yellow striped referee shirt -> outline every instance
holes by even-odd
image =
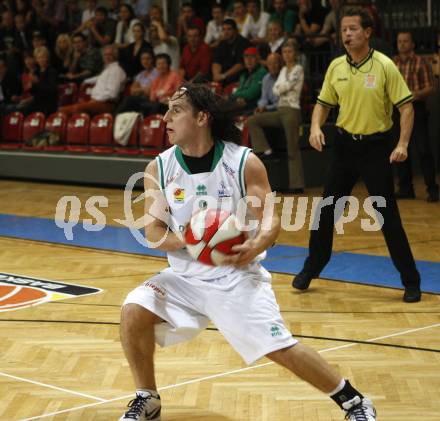
[[[336,125],[351,133],[367,135],[372,133],[388,131],[392,126],[392,117],[393,105],[398,107],[413,100],[412,94],[398,69],[392,60],[380,52],[370,49],[369,53],[363,61],[357,64],[353,63],[350,57],[346,55],[337,58],[332,61],[326,73],[323,85],[317,101],[321,105],[332,108],[336,106],[340,106]]]

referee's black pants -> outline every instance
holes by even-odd
[[[332,250],[334,225],[335,221],[335,204],[339,198],[349,195],[360,176],[363,180],[370,196],[382,196],[386,201],[386,206],[378,208],[374,206],[377,212],[381,213],[383,217],[382,231],[392,260],[400,274],[402,282],[405,287],[420,288],[420,276],[416,268],[415,263],[401,220],[394,193],[394,187],[392,169],[389,159],[391,151],[389,133],[382,133],[360,140],[353,139],[351,135],[338,129],[334,144],[334,150],[333,157],[323,194],[323,199],[333,196],[332,205],[328,205],[322,208],[319,223],[319,228],[311,231],[309,246],[309,254],[304,265],[304,270],[316,278],[330,259]]]

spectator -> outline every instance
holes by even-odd
[[[61,107],[60,111],[68,115],[83,112],[93,115],[104,113],[111,113],[115,108],[120,95],[124,87],[126,79],[126,75],[124,71],[119,65],[117,61],[118,53],[118,49],[113,45],[108,45],[103,48],[102,53],[104,64],[104,70],[98,76],[91,78],[85,80],[85,83],[93,83],[94,85],[91,94],[91,99],[87,101],[71,105]]]
[[[267,12],[262,12],[260,2],[259,0],[248,0],[247,5],[247,11],[248,13],[241,33],[244,37],[249,39],[253,44],[258,44],[264,42],[266,37],[267,28],[270,16]]]
[[[32,34],[32,46],[33,50],[40,47],[46,47],[47,45],[47,40],[43,33],[40,31],[34,31]]]
[[[301,119],[300,98],[304,77],[302,66],[296,63],[296,57],[298,52],[294,44],[290,43],[286,43],[282,49],[283,60],[285,64],[280,73],[274,86],[273,91],[275,95],[279,96],[278,107],[276,111],[259,113],[248,120],[249,130],[251,140],[254,150],[263,160],[274,156],[272,149],[266,138],[263,128],[268,127],[283,127],[287,146],[287,156],[289,176],[289,189],[285,192],[297,194],[303,192],[304,184],[304,180],[301,155],[299,147],[299,128]]]
[[[222,26],[224,18],[224,12],[222,6],[219,4],[214,4],[212,7],[212,20],[209,21],[207,26],[205,38],[205,43],[212,48],[216,48],[222,40]]]
[[[92,77],[98,74],[102,68],[102,57],[99,51],[95,48],[89,46],[85,35],[81,33],[76,33],[73,37],[73,60],[68,72],[64,76],[65,79],[78,83],[84,82],[84,79]]]
[[[65,21],[66,15],[65,0],[46,0],[43,2],[38,2],[38,5],[35,9],[40,24],[38,28],[44,29],[46,34],[50,40],[54,41],[56,37],[57,32],[61,29]]]
[[[68,34],[60,34],[57,38],[55,45],[55,53],[52,61],[55,69],[57,70],[59,77],[61,77],[69,72],[70,67],[73,62],[73,46],[71,38]]]
[[[205,26],[204,22],[200,18],[195,15],[193,7],[191,3],[184,3],[181,7],[180,15],[178,19],[177,26],[177,30],[176,34],[179,41],[181,45],[185,44],[186,40],[186,33],[189,26],[195,26],[199,28],[202,35],[204,35],[205,31]]]
[[[120,0],[110,0],[109,3],[110,5],[108,9],[108,17],[116,21],[119,19],[119,14],[121,2]]]
[[[278,96],[274,94],[273,89],[275,83],[279,75],[282,65],[282,60],[280,55],[276,53],[271,53],[267,58],[267,62],[268,74],[265,75],[262,82],[262,91],[260,99],[258,100],[257,107],[254,113],[259,113],[267,111],[274,111],[277,109],[279,98]]]
[[[31,74],[30,81],[31,84],[30,91],[31,96],[26,99],[26,103],[21,110],[25,115],[38,111],[43,112],[46,116],[49,115],[57,110],[57,97],[58,93],[57,88],[57,83],[58,79],[56,70],[50,66],[50,54],[48,49],[45,46],[35,49],[34,56],[37,63],[37,69],[35,73]]]
[[[143,68],[141,64],[140,57],[143,52],[148,51],[153,51],[151,44],[145,40],[145,28],[142,23],[138,22],[133,26],[132,30],[134,42],[130,43],[126,49],[121,50],[121,54],[120,63],[127,75],[130,79],[139,73]]]
[[[9,112],[8,106],[10,106],[12,102],[12,98],[21,95],[21,89],[20,82],[15,73],[10,72],[7,66],[7,62],[5,58],[0,56],[0,113],[5,114]]]
[[[243,0],[234,0],[233,3],[233,7],[232,18],[236,22],[238,31],[240,34],[244,36],[243,32],[244,24],[246,20],[247,14],[245,3]]]
[[[236,110],[239,110],[241,115],[247,115],[252,114],[256,107],[261,94],[262,84],[263,77],[266,75],[267,71],[259,62],[257,49],[254,47],[248,47],[244,52],[244,61],[245,69],[241,74],[238,88],[230,95],[230,99],[233,103]]]
[[[317,34],[321,29],[323,25],[325,19],[326,13],[325,9],[321,6],[320,2],[315,0],[298,0],[299,10],[299,22],[296,27],[295,31],[295,35],[307,37],[308,36]]]
[[[126,48],[130,43],[134,42],[134,37],[132,31],[133,26],[137,23],[139,23],[139,20],[135,16],[134,12],[131,6],[127,4],[121,4],[119,11],[119,19],[117,24],[116,31],[115,43],[118,48]]]
[[[166,33],[171,34],[172,30],[171,26],[164,22],[163,15],[163,11],[160,5],[151,5],[149,13],[150,25],[154,22],[158,22],[164,29]]]
[[[82,24],[78,31],[89,35],[89,44],[94,47],[100,48],[103,46],[113,43],[115,37],[116,21],[108,17],[108,10],[104,7],[97,7],[94,11],[94,16]]]
[[[66,19],[65,23],[66,27],[66,33],[72,33],[78,28],[79,28],[82,22],[82,13],[79,7],[79,4],[77,0],[67,0],[66,5]]]
[[[134,10],[135,16],[143,22],[146,22],[151,5],[151,0],[130,0],[130,4]]]
[[[263,43],[258,46],[259,53],[263,64],[265,65],[265,61],[267,57],[270,53],[276,53],[281,54],[281,48],[286,39],[283,34],[283,30],[280,21],[271,21],[268,26],[267,35],[267,42]]]
[[[329,0],[331,8],[330,12],[326,16],[321,30],[318,34],[323,36],[311,38],[310,37],[309,41],[314,47],[318,47],[322,45],[327,45],[331,42],[336,43],[337,29],[338,15],[340,7],[341,0]]]
[[[194,26],[187,29],[187,36],[188,44],[184,47],[179,67],[179,73],[182,79],[192,82],[200,82],[207,81],[211,66],[211,52],[209,46],[201,40],[202,39],[199,28]]]
[[[143,113],[148,107],[150,103],[150,91],[152,83],[158,75],[158,71],[155,67],[155,61],[154,54],[150,51],[145,51],[141,53],[141,62],[143,69],[136,77],[130,88],[130,95],[124,98],[115,112],[115,114],[132,111]]]
[[[21,55],[21,51],[16,47],[19,47],[15,44],[16,32],[13,15],[11,11],[8,10],[2,13],[2,19],[0,27],[0,50],[3,50],[7,61],[7,66],[10,72],[19,74],[21,71],[21,66],[22,62]]]
[[[292,10],[287,8],[286,4],[286,0],[274,0],[273,3],[274,12],[271,14],[270,21],[277,21],[281,23],[282,30],[285,34],[289,34],[294,31],[298,20],[297,14]]]
[[[20,109],[22,104],[20,103],[31,96],[32,83],[37,72],[37,63],[34,56],[34,53],[30,51],[23,52],[24,69],[20,77],[21,83],[21,95],[12,97],[12,101],[17,102],[17,108]]]
[[[171,59],[171,67],[173,70],[177,70],[179,66],[180,56],[180,50],[178,42],[176,37],[169,35],[165,28],[159,20],[153,20],[149,29],[149,36],[150,42],[153,47],[154,52],[156,56],[160,54],[167,54]]]
[[[427,202],[439,202],[439,187],[436,181],[435,161],[431,148],[429,138],[429,112],[426,105],[426,100],[434,92],[434,79],[432,69],[429,62],[421,56],[415,54],[415,45],[410,31],[400,31],[397,36],[397,43],[398,55],[394,57],[394,61],[405,80],[411,92],[414,99],[412,104],[414,109],[414,124],[409,144],[410,148],[416,148],[428,195]],[[411,159],[408,157],[405,161],[397,163],[399,188],[395,195],[396,199],[411,199],[415,198],[415,194],[412,179],[412,170]],[[395,138],[399,140],[399,132],[397,131]],[[398,118],[394,125],[398,127]]]
[[[182,79],[178,73],[178,72],[171,70],[171,58],[166,54],[160,54],[156,56],[156,68],[158,72],[158,75],[152,83],[150,93],[150,99],[151,103],[146,108],[146,114],[161,113],[166,112],[169,99],[180,86],[182,83]]]
[[[82,25],[86,24],[88,22],[95,17],[95,13],[97,6],[97,0],[87,0],[85,1],[86,7],[83,11],[81,21]],[[81,29],[76,30],[80,32]]]
[[[18,49],[20,51],[30,50],[32,45],[31,38],[31,33],[30,28],[26,25],[25,16],[21,14],[17,14],[14,19],[15,25],[14,44]]]
[[[240,72],[243,70],[243,54],[245,49],[250,46],[250,42],[239,34],[236,23],[233,19],[226,19],[223,23],[223,39],[215,50],[212,67],[212,74],[214,82],[220,82],[225,86],[230,83],[238,81]]]

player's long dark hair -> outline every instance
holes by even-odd
[[[179,88],[174,97],[186,96],[186,97],[194,109],[195,114],[200,111],[208,113],[210,121],[211,132],[214,139],[241,144],[241,132],[235,124],[235,114],[233,110],[222,97],[215,93],[205,84],[185,83]]]

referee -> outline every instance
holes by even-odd
[[[412,129],[414,115],[412,103],[413,97],[399,71],[391,59],[369,47],[369,40],[372,33],[373,22],[368,12],[359,7],[344,9],[341,20],[342,41],[348,53],[332,61],[326,73],[324,83],[313,112],[309,142],[316,150],[321,151],[325,141],[321,127],[327,119],[330,109],[339,106],[333,157],[323,194],[324,199],[333,197],[333,204],[322,207],[318,230],[312,230],[309,243],[309,254],[302,270],[293,280],[292,286],[301,290],[307,289],[312,279],[318,276],[331,257],[335,216],[335,203],[340,197],[349,196],[358,178],[362,177],[371,196],[382,196],[386,201],[386,206],[380,209],[383,219],[382,231],[393,262],[400,274],[405,290],[403,298],[404,302],[417,302],[421,300],[420,278],[401,220],[395,197],[391,163],[404,161],[407,157],[408,144]],[[390,149],[393,104],[400,110],[400,138],[394,150]]]

